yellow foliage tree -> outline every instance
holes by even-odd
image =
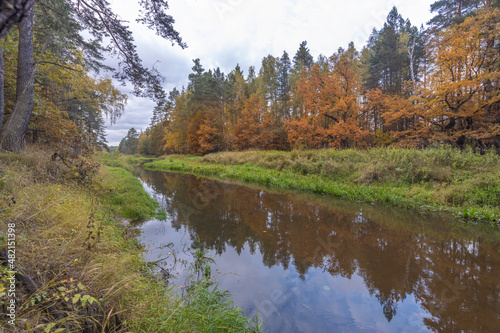
[[[453,26],[442,32],[438,33],[430,40],[429,47],[430,59],[433,65],[425,81],[420,86],[419,102],[424,106],[420,110],[418,116],[429,123],[432,128],[432,140],[461,141],[466,139],[473,140],[493,141],[498,140],[500,133],[500,117],[499,110],[500,92],[499,88],[500,76],[498,63],[500,59],[498,48],[500,41],[500,9],[496,8],[488,10],[483,9],[474,16],[467,18],[462,24]]]

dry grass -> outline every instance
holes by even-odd
[[[102,208],[76,183],[63,183],[61,178],[68,172],[66,166],[61,166],[56,162],[48,162],[43,151],[32,155],[21,155],[18,160],[9,155],[2,155],[3,170],[1,177],[4,181],[1,190],[2,197],[0,209],[0,229],[5,230],[7,222],[16,224],[16,249],[17,263],[37,283],[38,291],[32,295],[19,292],[17,317],[22,319],[17,327],[20,332],[39,327],[36,331],[50,328],[55,323],[54,329],[58,327],[71,331],[79,331],[85,326],[90,331],[101,331],[108,315],[111,304],[119,304],[117,299],[105,298],[105,284],[101,283],[101,274],[86,274],[87,267],[95,266],[95,262],[119,250],[118,243],[107,242],[107,238],[111,237],[114,228],[102,214]],[[101,303],[86,304],[85,308],[80,301],[73,304],[72,299],[76,294],[91,296],[95,299],[102,299]],[[58,288],[66,288],[69,301],[63,298],[55,299],[63,294]],[[79,283],[86,289],[68,291]],[[118,323],[108,320],[107,327]],[[49,314],[42,310],[50,308]],[[102,269],[109,270],[109,266]],[[113,263],[108,261],[108,266]]]
[[[145,266],[140,260],[141,249],[135,239],[123,240],[123,231],[119,229],[109,208],[99,202],[86,184],[82,186],[81,179],[74,169],[57,160],[51,159],[51,152],[31,147],[21,154],[0,154],[0,229],[5,232],[7,222],[16,224],[17,262],[36,283],[39,291],[29,296],[21,291],[18,295],[18,304],[22,304],[17,313],[19,319],[17,330],[26,331],[39,327],[35,331],[60,328],[74,332],[85,331],[120,331],[121,323],[116,313],[119,309],[124,310],[123,303],[133,294],[134,284],[143,283],[148,279],[140,275]],[[72,302],[77,294],[91,297],[97,301],[83,305],[82,301]],[[3,309],[6,305],[4,296],[0,305]],[[79,283],[84,286],[83,290],[76,288]],[[132,307],[130,300],[127,305]]]

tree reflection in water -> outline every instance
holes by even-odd
[[[311,195],[306,196],[288,192],[266,191],[260,189],[185,175],[143,171],[140,177],[162,195],[157,198],[171,219],[173,228],[187,227],[193,242],[197,234],[204,245],[221,255],[231,246],[239,255],[245,246],[253,254],[259,250],[266,267],[282,266],[285,271],[292,265],[303,280],[311,269],[319,269],[332,275],[350,278],[355,274],[361,276],[371,296],[378,300],[388,322],[397,316],[398,305],[411,294],[430,315],[423,321],[429,330],[443,332],[469,331],[474,332],[500,332],[500,276],[498,272],[500,261],[500,246],[493,238],[470,227],[449,221],[449,217],[359,204]]]

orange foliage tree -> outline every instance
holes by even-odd
[[[481,10],[474,16],[467,18],[462,24],[453,26],[442,32],[438,33],[430,40],[429,49],[433,65],[426,81],[421,84],[420,102],[424,105],[420,110],[419,117],[426,120],[432,128],[432,140],[458,141],[471,140],[481,140],[489,142],[497,142],[500,135],[500,120],[499,107],[500,95],[499,84],[500,80],[499,67],[500,56],[498,50],[498,46],[500,42],[500,9],[496,8],[488,10]]]
[[[328,60],[326,66],[314,65],[306,72],[299,82],[297,92],[301,98],[305,111],[300,119],[287,121],[286,125],[289,143],[293,146],[298,144],[313,148],[331,147],[344,148],[355,146],[365,145],[369,133],[367,129],[362,129],[358,120],[360,113],[360,107],[358,102],[360,90],[359,76],[355,67],[355,55],[341,49]]]
[[[188,91],[175,98],[175,112],[173,112],[169,115],[169,119],[165,121],[166,123],[163,129],[164,133],[163,138],[164,145],[162,150],[169,153],[188,153],[188,128],[190,121],[190,111],[188,107],[188,103],[191,93]]]
[[[460,24],[447,25],[440,31],[430,30],[425,33],[403,22],[394,8],[390,15],[392,28],[370,36],[370,45],[359,55],[352,42],[346,50],[341,49],[329,58],[319,56],[317,63],[309,62],[307,66],[290,66],[283,58],[265,57],[259,75],[251,66],[246,80],[239,66],[227,77],[218,69],[206,72],[196,59],[187,91],[183,91],[163,127],[166,151],[201,154],[228,149],[287,149],[291,147],[316,148],[341,148],[396,145],[411,147],[424,147],[433,142],[482,143],[500,146],[500,8],[485,5]],[[382,86],[392,85],[385,93],[378,88],[381,80],[387,80]],[[423,61],[426,42],[425,63]]]
[[[190,122],[187,130],[188,148],[189,153],[201,155],[213,152],[220,149],[222,145],[222,135],[220,121],[220,117],[217,117],[213,110],[197,112]]]
[[[244,108],[241,113],[241,115],[234,127],[235,144],[237,148],[241,150],[250,149],[260,149],[263,145],[263,139],[261,135],[262,134],[263,126],[262,122],[265,111],[265,103],[261,96],[257,94],[253,94],[246,102]]]
[[[314,117],[310,115],[305,115],[298,119],[286,121],[287,138],[291,147],[300,149],[305,148],[316,148],[316,149],[328,147],[329,143],[328,132],[324,127],[316,125],[316,122]]]
[[[218,130],[214,125],[212,121],[207,117],[205,117],[204,121],[201,123],[197,132],[198,138],[198,145],[199,147],[197,153],[202,154],[210,153],[214,151],[216,146],[216,139]]]
[[[429,127],[422,117],[418,117],[421,106],[414,104],[414,98],[407,98],[397,95],[386,95],[379,89],[371,89],[366,94],[366,102],[362,111],[363,119],[370,124],[374,131],[373,144],[377,146],[385,146],[393,143],[403,146],[421,146],[426,144],[425,138],[429,135]]]

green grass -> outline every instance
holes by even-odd
[[[443,210],[452,212],[464,220],[496,224],[500,223],[500,158],[493,150],[484,155],[448,148],[440,147],[422,150],[412,149],[381,148],[368,150],[318,150],[285,152],[271,151],[227,152],[207,155],[203,158],[196,157],[168,156],[165,159],[145,164],[146,168],[160,170],[179,171],[239,180],[288,188],[298,189],[360,201],[377,203],[400,207],[413,207],[434,210]]]
[[[126,170],[130,172],[134,172],[134,167],[132,162],[136,160],[135,159],[127,158],[123,155],[103,153],[97,155],[100,163],[106,166],[113,167],[121,168]]]
[[[158,203],[145,192],[138,178],[135,174],[135,167],[140,165],[145,160],[150,162],[150,159],[134,155],[113,154],[101,153],[97,155],[98,160],[101,165],[98,176],[99,178],[99,185],[97,187],[100,197],[110,205],[119,216],[135,220],[144,220],[156,216],[157,214]]]
[[[136,220],[143,220],[155,216],[158,203],[145,192],[140,182],[136,176],[130,172],[122,168],[116,167],[101,166],[99,173],[100,183],[99,190],[101,199],[106,201],[114,210],[119,216]]]
[[[244,317],[241,309],[233,306],[230,295],[223,291],[217,289],[213,289],[213,286],[205,281],[201,281],[196,285],[187,294],[180,298],[173,297],[170,290],[167,295],[162,286],[156,286],[156,289],[149,284],[148,294],[156,295],[144,310],[140,316],[135,316],[134,320],[129,326],[131,331],[136,332],[260,332],[261,330],[256,318],[251,320]],[[169,297],[174,301],[166,306],[164,297]]]
[[[150,305],[149,310],[152,314],[145,317],[147,327],[151,325],[161,332],[238,332],[250,331],[257,332],[261,331],[257,316],[250,320],[244,316],[243,311],[232,303],[230,294],[226,291],[219,289],[211,274],[210,263],[214,263],[214,259],[207,257],[205,251],[199,248],[193,254],[194,263],[189,267],[190,274],[183,289],[183,296],[175,300],[173,311],[165,312],[160,303]],[[138,332],[142,331],[141,324],[135,328]]]
[[[98,161],[102,164],[113,167],[118,167],[126,170],[132,172],[134,171],[134,167],[141,165],[145,161],[150,161],[155,158],[144,157],[139,155],[128,155],[113,153],[114,154],[104,153],[98,153],[97,156]]]

